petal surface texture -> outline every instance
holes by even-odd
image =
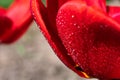
[[[47,8],[42,4],[42,1],[38,0],[32,0],[31,4],[32,4],[31,6],[32,12],[34,16],[35,20],[40,27],[41,30],[44,35],[48,41],[51,47],[52,47],[56,54],[61,60],[65,65],[74,71],[78,74],[83,77],[87,77],[82,71],[80,67],[78,66],[77,65],[71,58],[69,55],[66,54],[68,53],[61,41],[57,33],[57,29],[55,28],[55,29],[53,28],[56,27],[56,25],[54,26],[51,24],[50,23],[49,19],[48,15],[49,16],[47,12],[48,12]],[[54,20],[56,19],[55,17]]]
[[[120,8],[118,7],[106,6],[106,1],[104,0],[47,0],[46,6],[44,6],[41,0],[31,0],[31,7],[34,18],[38,25],[40,29],[57,55],[65,65],[71,69],[79,75],[83,77],[90,78],[94,77],[95,78],[99,78],[100,80],[119,79],[120,79],[120,30],[120,26],[119,21],[120,23],[119,14]]]
[[[92,77],[96,77],[100,79],[120,79],[120,37],[120,24],[118,23],[113,19],[109,16],[108,16],[103,12],[98,10],[96,11],[93,7],[89,7],[89,6],[78,1],[71,1],[62,6],[58,13],[57,18],[57,25],[58,33],[64,45],[68,52],[68,55],[70,55],[74,61],[76,63],[89,75]]]

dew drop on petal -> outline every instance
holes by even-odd
[[[72,15],[72,18],[76,17],[74,16],[76,15]]]

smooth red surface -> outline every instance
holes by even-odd
[[[32,21],[32,17],[30,9],[30,1],[28,0],[14,0],[14,1],[10,6],[8,9],[3,9],[2,7],[0,10],[0,28],[1,26],[0,31],[0,39],[1,43],[11,43],[18,39],[28,28],[30,24]]]
[[[120,64],[120,27],[118,15],[115,17],[113,16],[119,13],[119,8],[112,7],[110,6],[106,6],[105,0],[54,0],[52,3],[52,0],[47,0],[47,8],[43,5],[41,0],[31,0],[31,7],[34,18],[46,38],[53,49],[64,64],[71,69],[81,76],[86,77],[88,77],[86,75],[82,73],[83,71],[88,74],[89,77],[93,77],[98,78],[102,80],[115,79],[120,79],[120,68],[119,70]]]

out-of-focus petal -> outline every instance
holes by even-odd
[[[33,19],[31,14],[30,7],[30,1],[28,0],[15,0],[15,3],[14,1],[8,9],[7,9],[5,14],[3,15],[5,16],[12,21],[12,25],[11,29],[10,27],[8,31],[4,33],[5,34],[1,36],[1,42],[4,43],[9,43],[13,42],[21,36],[28,28]]]
[[[0,15],[4,15],[6,13],[6,9],[2,8],[1,6],[0,9]]]
[[[5,34],[5,32],[9,31],[9,29],[11,29],[13,23],[8,17],[4,16],[0,16],[0,38],[1,40],[1,36]]]

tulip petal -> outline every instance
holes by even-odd
[[[39,0],[32,0],[31,4],[31,8],[34,16],[37,23],[40,27],[41,30],[48,41],[53,49],[56,53],[56,54],[61,60],[61,62],[62,60],[64,64],[77,73],[81,76],[86,77],[80,70],[81,68],[78,67],[78,65],[76,70],[76,65],[73,61],[69,55],[67,55],[67,52],[64,46],[63,46],[61,41],[57,34],[58,33],[54,33],[57,31],[54,31],[53,27],[57,27],[52,25],[53,24],[50,24],[48,16],[45,14],[48,14],[47,11],[46,12],[44,8],[43,10],[43,7],[40,6],[43,5],[41,1]],[[49,8],[46,9],[47,10]]]
[[[28,0],[15,0],[15,2],[13,2],[13,3],[10,7],[10,9],[9,7],[5,15],[7,17],[13,22],[11,29],[5,33],[2,37],[2,43],[9,43],[13,42],[21,36],[28,28],[33,19],[30,11],[30,4],[29,6],[30,1]]]
[[[50,27],[54,27],[52,28],[56,34],[57,32],[57,30],[55,26],[56,26],[56,17],[59,7],[66,2],[70,0],[47,0],[47,9],[48,15],[47,13],[48,17],[49,21],[50,21],[50,25],[53,25]]]
[[[4,15],[6,13],[6,9],[2,8],[1,6],[0,9],[0,15]]]
[[[48,17],[48,18],[50,22],[50,25],[53,25],[51,26],[53,30],[53,32],[54,30],[56,34],[57,32],[56,33],[57,30],[55,26],[56,26],[56,20],[55,22],[56,18],[56,17],[58,9],[58,3],[59,5],[58,0],[47,0],[47,8],[48,12],[47,10],[48,14],[47,13]]]
[[[106,12],[106,0],[85,0],[87,4],[88,5],[98,9],[101,9]]]
[[[58,0],[58,4],[59,2],[58,6],[59,4],[59,8],[66,2],[71,0]]]
[[[96,11],[96,9],[85,4],[83,4],[78,1],[71,1],[66,3],[59,9],[59,11],[57,17],[57,21],[56,19],[57,25],[58,33],[65,47],[68,52],[68,55],[70,55],[74,61],[76,63],[88,74],[93,77],[97,77],[96,78],[108,80],[109,79],[120,79],[120,57],[120,24],[119,24],[110,17],[101,11]]]
[[[120,23],[120,7],[116,6],[107,6],[107,12],[109,16],[110,16],[119,23]]]
[[[1,41],[1,36],[5,34],[5,32],[10,30],[12,26],[12,24],[13,24],[11,20],[5,16],[0,16],[0,39]]]
[[[4,35],[7,30],[8,32],[11,28],[13,23],[9,18],[5,16],[6,12],[6,9],[2,8],[0,8],[0,40],[2,40],[2,35]]]
[[[34,17],[42,32],[59,58],[63,61],[64,64],[81,76],[87,77],[85,73],[81,72],[84,71],[91,76],[94,77],[100,78],[100,80],[105,79],[105,80],[112,79],[119,79],[120,73],[120,68],[119,70],[120,64],[120,58],[119,60],[120,54],[119,56],[120,48],[120,28],[120,24],[114,20],[115,18],[116,17],[111,18],[111,16],[108,16],[106,11],[106,7],[105,0],[68,0],[72,2],[67,2],[67,0],[51,0],[47,0],[47,4],[46,8],[42,3],[41,0],[31,0],[31,7],[33,14]],[[111,8],[108,12],[112,16],[119,12],[115,9]],[[58,11],[59,7],[61,9]],[[56,14],[57,16],[57,21],[56,18]],[[57,23],[55,21],[56,19]]]

